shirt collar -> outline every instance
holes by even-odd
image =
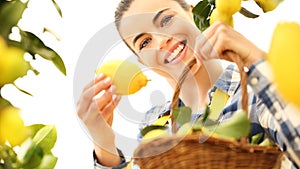
[[[209,92],[209,96],[211,96],[211,95],[217,88],[228,94],[230,96],[232,96],[236,91],[240,84],[240,74],[236,65],[234,64],[230,64],[225,68],[223,72],[217,80],[210,91]]]

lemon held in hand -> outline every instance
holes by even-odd
[[[300,80],[299,76],[300,70],[300,50],[299,46],[300,42],[300,25],[294,22],[282,22],[278,23],[274,31],[269,51],[268,58],[267,58],[272,68],[275,77],[275,81],[278,85],[278,88],[283,97],[289,101],[294,103],[300,107],[300,99],[299,95],[300,91]]]
[[[96,70],[96,74],[98,74],[102,73],[107,76],[111,77],[114,85],[116,85],[116,93],[122,95],[128,95],[133,94],[140,90],[142,87],[146,86],[147,82],[148,81],[146,77],[138,66],[132,62],[124,60],[119,59],[117,60],[112,60],[107,62],[102,65]]]

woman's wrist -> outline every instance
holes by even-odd
[[[266,54],[265,52],[259,49],[254,49],[256,50],[252,50],[252,52],[247,56],[243,58],[242,59],[246,67],[249,68],[255,63],[264,58],[265,58]]]
[[[119,165],[122,160],[122,158],[119,154],[117,148],[112,148],[109,150],[101,148],[102,147],[95,146],[95,152],[96,158],[99,164],[110,167]]]

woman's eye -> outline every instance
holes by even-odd
[[[143,48],[148,46],[152,39],[151,38],[147,38],[143,40],[140,44],[140,49],[139,47],[140,50],[143,49]]]
[[[173,15],[168,15],[164,17],[161,21],[160,26],[163,27],[169,23],[173,17]]]

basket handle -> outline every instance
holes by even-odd
[[[241,89],[242,95],[242,100],[241,105],[242,103],[242,108],[245,112],[248,117],[248,101],[247,82],[247,74],[244,69],[244,64],[242,61],[241,57],[237,56],[239,55],[232,51],[224,51],[225,55],[229,56],[230,59],[237,64],[240,74]],[[196,63],[196,59],[194,59],[190,61],[184,69],[181,75],[177,84],[172,98],[171,109],[171,117],[172,133],[174,134],[176,133],[178,129],[178,125],[176,121],[173,116],[172,111],[176,108],[178,107],[178,102],[180,91],[180,89],[187,75],[187,74],[195,63]]]
[[[238,67],[240,74],[240,79],[241,87],[242,97],[241,106],[242,108],[245,112],[248,117],[248,99],[247,82],[247,74],[244,69],[245,65],[242,60],[240,56],[236,53],[232,51],[225,51],[226,55],[230,57],[230,59],[236,63]]]
[[[176,133],[178,129],[178,125],[175,119],[174,119],[172,111],[176,108],[178,107],[178,102],[180,91],[180,89],[188,73],[194,64],[196,64],[196,60],[195,58],[189,62],[184,69],[181,75],[177,84],[172,98],[171,108],[170,113],[171,111],[171,117],[172,133],[174,134]]]
[[[242,60],[240,56],[236,53],[232,51],[225,51],[227,56],[229,56],[229,58],[237,64],[239,72],[240,72],[240,80],[242,96],[241,105],[242,108],[246,114],[250,121],[250,117],[248,117],[248,99],[247,82],[247,74],[244,69],[245,65]],[[248,135],[240,139],[240,142],[243,144],[247,144],[248,142],[248,137],[249,137]]]

